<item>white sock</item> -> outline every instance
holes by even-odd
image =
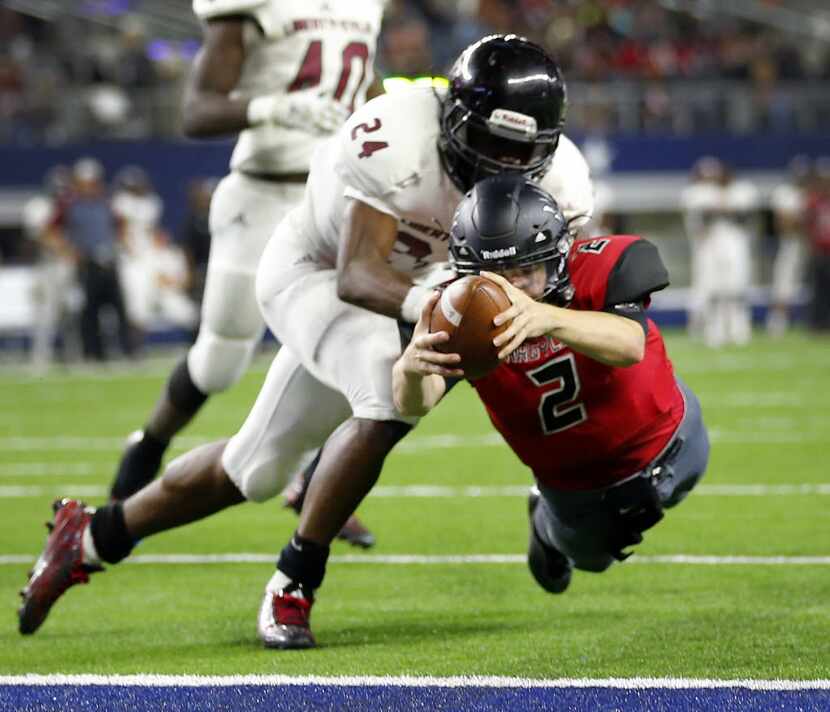
[[[280,570],[277,569],[266,586],[266,591],[276,595],[294,581]],[[299,590],[291,593],[293,595],[299,595]]]
[[[91,532],[91,526],[87,525],[82,536],[82,560],[84,564],[96,566],[102,565],[102,562],[95,546]]]

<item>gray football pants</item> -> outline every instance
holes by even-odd
[[[608,541],[613,523],[611,510],[604,503],[604,495],[610,488],[577,492],[557,490],[539,485],[542,498],[535,512],[534,524],[541,538],[567,556],[575,568],[588,571],[601,572],[608,568],[615,559],[608,550]],[[632,477],[649,476],[658,464],[661,472],[655,477],[658,496],[663,507],[670,508],[682,501],[703,476],[709,457],[709,440],[702,418],[700,404],[694,393],[678,378],[678,384],[684,396],[686,411],[678,431],[660,456],[646,468]]]

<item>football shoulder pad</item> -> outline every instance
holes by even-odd
[[[562,134],[550,167],[541,181],[541,186],[553,196],[568,221],[573,221],[573,227],[577,228],[587,223],[594,211],[594,191],[587,162],[578,147],[566,136]]]
[[[349,119],[338,136],[339,154],[335,163],[335,170],[346,185],[369,197],[389,199],[406,188],[415,188],[427,172],[437,165],[438,105],[431,88],[414,87],[400,92],[380,95],[357,110]]]
[[[193,11],[196,16],[204,20],[225,16],[240,15],[245,15],[256,16],[258,11],[268,4],[269,0],[193,0]]]
[[[656,246],[644,239],[636,239],[626,246],[617,260],[608,278],[605,302],[605,306],[647,300],[652,293],[663,289],[669,285],[669,275]]]

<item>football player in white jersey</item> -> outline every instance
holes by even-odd
[[[171,439],[192,419],[209,396],[235,385],[247,368],[265,328],[254,293],[255,271],[265,245],[278,222],[301,200],[312,153],[323,138],[338,128],[353,109],[365,103],[368,90],[379,93],[373,78],[373,63],[385,0],[353,0],[347,3],[322,0],[194,0],[193,9],[204,25],[204,43],[196,57],[186,88],[183,109],[183,130],[190,137],[210,137],[240,132],[231,159],[231,172],[217,186],[210,208],[211,247],[198,337],[185,358],[176,367],[145,427],[130,437],[110,492],[113,499],[125,499],[154,478]]]
[[[718,199],[703,245],[699,264],[704,295],[703,339],[706,345],[717,348],[726,344],[744,345],[751,340],[751,308],[749,296],[753,270],[752,247],[760,204],[760,195],[754,184],[744,179],[736,179],[728,167],[724,166],[717,185]]]
[[[707,297],[705,290],[705,276],[703,262],[707,239],[712,221],[717,212],[720,199],[719,179],[723,169],[721,161],[711,156],[704,156],[694,163],[691,173],[691,182],[682,190],[681,197],[684,225],[690,247],[690,295],[687,308],[688,330],[691,336],[698,337],[702,335],[703,329],[704,310]]]
[[[123,502],[113,502],[92,512],[74,499],[56,503],[55,529],[24,593],[19,616],[21,633],[34,632],[67,586],[84,580],[104,562],[116,563],[127,556],[138,539],[203,517],[244,500],[263,501],[277,494],[296,471],[326,442],[301,514],[299,527],[280,555],[277,571],[266,586],[257,631],[267,648],[305,648],[316,644],[308,623],[314,592],[323,580],[330,542],[377,479],[387,453],[417,420],[399,415],[392,397],[392,366],[402,351],[401,327],[412,327],[433,290],[413,281],[447,259],[449,222],[464,193],[485,176],[514,171],[536,180],[557,197],[574,225],[590,217],[593,199],[588,167],[575,145],[562,136],[566,92],[558,66],[539,47],[517,36],[489,36],[467,48],[453,67],[448,91],[442,95],[428,88],[377,98],[357,111],[343,128],[314,154],[304,201],[282,221],[268,244],[258,270],[256,292],[267,323],[285,346],[278,352],[252,410],[239,432],[231,439],[202,446],[170,462],[163,476]]]
[[[778,337],[784,334],[790,325],[791,309],[799,288],[802,284],[805,258],[805,241],[804,217],[806,209],[806,196],[812,173],[811,160],[805,156],[797,156],[789,164],[790,180],[777,186],[770,196],[770,206],[773,212],[778,240],[778,247],[773,264],[770,304],[766,323],[767,331],[771,336]]]

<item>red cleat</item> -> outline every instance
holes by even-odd
[[[292,584],[277,593],[266,590],[260,609],[257,630],[259,636],[266,648],[289,649],[303,649],[315,647],[316,642],[310,627],[310,613],[314,600],[313,596],[306,594],[298,584]]]
[[[90,573],[103,570],[103,567],[84,564],[82,560],[82,535],[92,516],[92,510],[87,509],[83,503],[76,500],[63,499],[53,502],[54,523],[46,524],[50,531],[45,547],[29,576],[28,584],[21,592],[23,603],[18,612],[20,634],[32,634],[41,626],[55,602],[71,585],[88,582]]]

